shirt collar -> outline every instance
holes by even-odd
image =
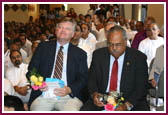
[[[67,51],[69,46],[69,43],[63,45],[63,50]],[[60,44],[57,40],[57,49],[59,49],[61,45]]]

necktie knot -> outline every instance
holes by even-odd
[[[60,46],[60,50],[61,50],[65,47],[62,46]]]

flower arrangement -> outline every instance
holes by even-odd
[[[124,98],[121,96],[124,94],[120,93],[119,93],[115,91],[112,91],[108,94],[110,95],[104,95],[100,98],[98,99],[101,101],[106,105],[104,107],[105,111],[115,111],[116,108],[120,105],[125,103]]]
[[[33,68],[33,69],[30,74],[30,81],[32,89],[37,90],[40,88],[42,88],[46,86],[46,82],[45,84],[43,77],[37,72],[36,68]]]

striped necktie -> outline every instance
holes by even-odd
[[[55,66],[54,75],[53,77],[56,78],[61,79],[62,77],[63,63],[63,50],[62,52],[63,46],[60,46],[60,48],[58,52]]]

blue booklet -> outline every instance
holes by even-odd
[[[56,78],[46,78],[46,80],[45,81],[48,87],[48,90],[42,93],[42,96],[45,98],[55,98],[59,100],[61,97],[60,96],[56,96],[54,93],[54,89],[57,88],[63,88],[64,86],[64,81],[61,80]]]
[[[154,79],[156,82],[157,83],[158,83],[160,75],[158,73],[154,72]]]

